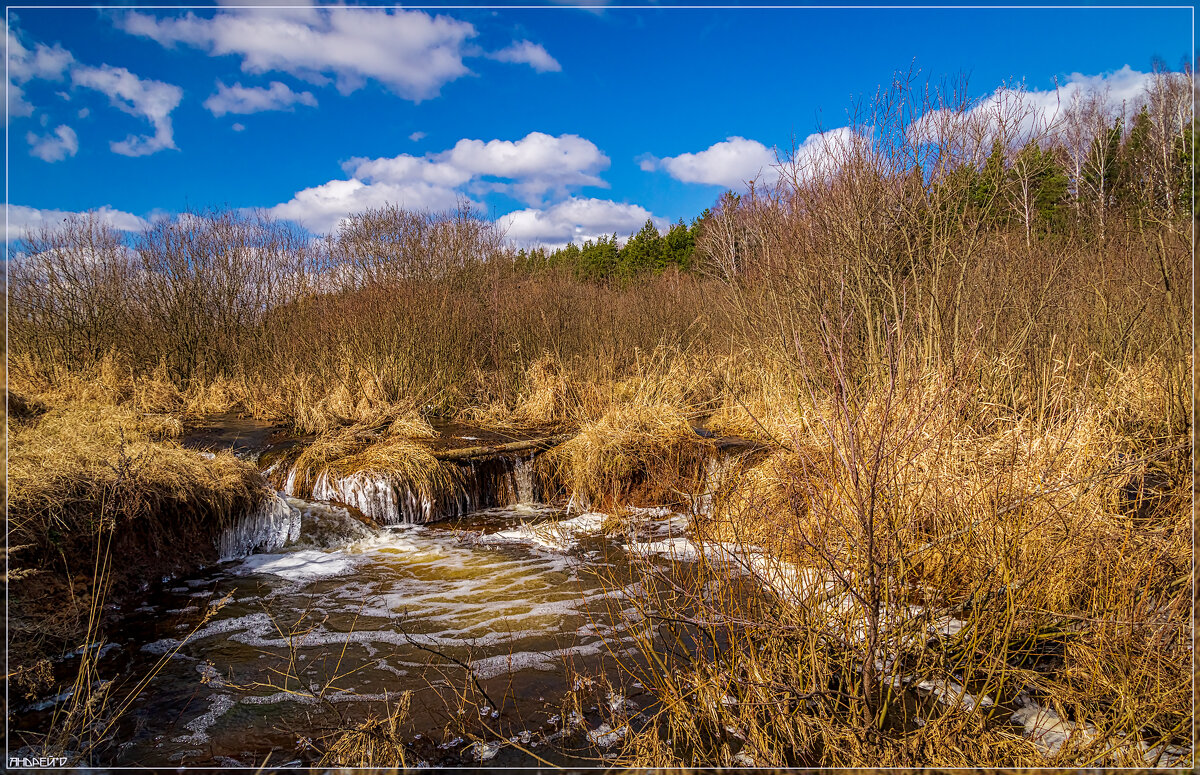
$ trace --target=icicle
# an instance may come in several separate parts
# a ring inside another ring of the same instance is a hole
[[[257,551],[274,551],[299,538],[301,515],[276,493],[272,493],[258,508],[236,520],[234,524],[224,530],[216,542],[220,560],[225,561],[245,557]]]

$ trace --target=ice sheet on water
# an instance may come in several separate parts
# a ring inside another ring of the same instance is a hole
[[[319,550],[298,550],[293,552],[278,554],[260,554],[251,556],[244,560],[239,570],[243,573],[269,573],[291,581],[311,581],[316,579],[340,575],[349,571],[355,564],[351,556],[341,552],[327,552]]]
[[[588,512],[573,518],[535,523],[523,522],[516,527],[485,535],[480,538],[481,543],[496,543],[501,542],[530,544],[557,551],[566,551],[576,546],[578,537],[597,534],[608,516],[602,513]]]

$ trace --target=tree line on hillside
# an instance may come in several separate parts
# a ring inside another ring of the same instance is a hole
[[[591,281],[628,280],[647,273],[660,273],[672,267],[682,271],[693,269],[693,255],[697,237],[708,211],[688,226],[681,219],[671,226],[664,236],[649,218],[639,231],[631,235],[622,245],[616,233],[584,241],[582,245],[572,243],[553,249],[539,247],[518,249],[514,257],[515,266],[523,270],[533,272],[560,269],[568,271],[578,279]]]

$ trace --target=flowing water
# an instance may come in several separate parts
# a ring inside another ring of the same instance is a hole
[[[274,470],[282,491],[224,531],[215,543],[222,562],[184,578],[163,579],[111,617],[108,642],[92,646],[112,704],[136,695],[93,764],[116,766],[276,766],[314,763],[340,732],[406,705],[396,736],[411,765],[597,765],[611,757],[627,727],[639,727],[654,710],[652,698],[625,668],[642,665],[642,646],[653,641],[648,608],[664,578],[700,591],[686,567],[700,555],[723,557],[747,579],[747,595],[769,589],[786,598],[796,583],[820,584],[751,550],[693,543],[688,537],[689,517],[663,509],[629,509],[618,531],[608,516],[544,504],[531,457],[516,455],[463,464],[445,490],[425,493],[384,474],[319,480],[299,498],[294,471]],[[236,454],[273,466],[265,452],[304,442],[261,424],[241,421],[205,428],[194,446],[232,448]],[[33,703],[14,703],[10,727],[15,755],[35,754],[28,746],[72,700],[70,691]],[[1051,755],[1076,728],[1025,696],[1011,711],[1013,725]],[[973,695],[956,682],[896,676],[912,704],[995,707],[991,697]],[[698,516],[710,512],[712,485],[727,473],[731,455],[710,458],[689,509]],[[444,448],[482,442],[468,427],[446,425],[438,442]],[[1190,752],[1141,744],[1147,761],[1179,760]],[[57,664],[60,679],[78,673],[79,651]],[[670,575],[647,573],[648,566],[673,564]]]
[[[412,692],[401,734],[415,763],[513,765],[598,762],[618,738],[604,724],[650,703],[640,686],[616,669],[616,660],[638,661],[635,638],[645,626],[639,565],[650,561],[631,549],[670,541],[685,532],[688,518],[664,510],[642,509],[619,537],[600,530],[606,515],[572,513],[533,500],[534,485],[515,458],[504,469],[512,475],[503,506],[469,510],[457,518],[419,525],[402,521],[406,511],[378,512],[365,521],[351,506],[281,494],[225,532],[218,544],[224,562],[185,578],[165,579],[115,621],[100,659],[100,676],[122,676],[111,696],[121,698],[133,682],[152,675],[113,736],[122,743],[103,755],[107,765],[261,765],[311,762],[331,731],[396,706],[404,692]],[[48,725],[54,704],[16,709],[19,729]],[[598,676],[612,683],[603,690],[587,691]]]

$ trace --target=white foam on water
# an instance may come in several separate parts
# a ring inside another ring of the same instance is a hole
[[[673,560],[694,561],[700,559],[703,551],[690,538],[679,536],[659,541],[630,543],[626,546],[632,555],[645,557],[654,556],[663,556]]]
[[[474,660],[471,664],[473,672],[479,680],[487,680],[494,677],[530,669],[540,671],[551,672],[564,668],[564,657],[596,655],[605,652],[605,646],[600,640],[588,643],[546,651],[520,651],[509,654],[501,654]]]
[[[224,694],[215,694],[210,698],[208,711],[184,725],[192,734],[175,737],[175,742],[197,745],[203,744],[210,739],[208,733],[218,720],[236,704],[236,700],[231,696]]]
[[[282,554],[260,554],[251,556],[243,561],[239,570],[243,573],[269,573],[293,581],[307,581],[345,574],[356,565],[351,557],[341,552],[327,552],[319,550],[298,550]]]
[[[567,551],[576,546],[580,537],[599,533],[608,515],[602,513],[588,512],[573,518],[535,523],[523,522],[515,528],[506,529],[482,536],[479,540],[483,543],[509,542],[534,545],[557,551]]]

